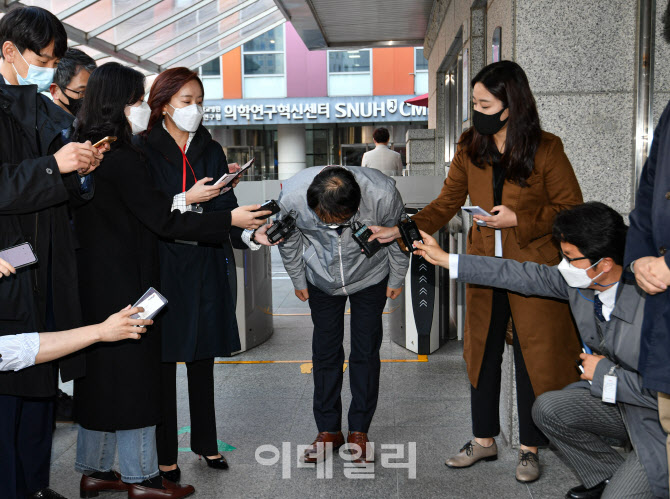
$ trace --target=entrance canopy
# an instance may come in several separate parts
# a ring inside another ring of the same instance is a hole
[[[0,0],[0,12],[6,12],[21,5],[43,7],[56,15],[63,23],[68,34],[69,46],[78,48],[92,56],[100,64],[114,60],[126,64],[132,64],[148,73],[157,73],[172,67],[184,66],[194,69],[210,61],[285,22],[284,16],[272,0],[136,0]]]
[[[303,41],[310,50],[321,49],[334,49],[403,46],[423,46],[430,16],[433,8],[434,0],[274,0],[286,17],[296,29]]]

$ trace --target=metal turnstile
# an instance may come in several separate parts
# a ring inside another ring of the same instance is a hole
[[[271,337],[273,333],[272,300],[271,252],[269,247],[264,246],[257,251],[233,249],[235,263],[234,272],[229,264],[229,278],[237,296],[236,310],[241,346],[241,350],[234,354],[244,352],[262,343]]]
[[[440,348],[449,339],[449,328],[444,327],[447,322],[449,306],[449,299],[448,272],[444,269],[432,265],[422,258],[411,254],[409,268],[406,275],[403,293],[399,299],[401,303],[397,305],[393,303],[394,308],[390,311],[389,332],[392,341],[415,353],[422,355],[430,354]],[[433,235],[440,241],[444,236],[444,230]],[[420,210],[406,206],[408,213],[415,213]]]

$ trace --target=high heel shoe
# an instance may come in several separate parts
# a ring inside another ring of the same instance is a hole
[[[228,462],[225,457],[221,453],[221,456],[217,458],[211,459],[206,456],[199,455],[199,458],[204,458],[208,466],[215,469],[219,469],[224,470],[229,468]]]
[[[181,475],[181,471],[179,467],[177,466],[174,470],[164,471],[160,471],[160,476],[165,479],[173,483],[178,484],[180,481]]]

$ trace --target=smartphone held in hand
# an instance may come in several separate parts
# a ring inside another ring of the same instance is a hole
[[[36,263],[38,260],[34,252],[30,243],[26,242],[21,244],[1,250],[0,251],[0,258],[6,261],[16,269]]]
[[[256,210],[252,210],[252,212],[257,212],[272,211],[269,215],[261,217],[256,218],[262,219],[267,218],[276,214],[280,212],[281,208],[275,200],[269,200],[262,204],[260,208]]]
[[[252,158],[249,162],[245,163],[238,172],[229,173],[225,174],[220,178],[216,181],[214,185],[221,184],[221,187],[224,187],[231,183],[235,178],[241,175],[245,171],[253,165],[255,161],[255,158]]]
[[[490,213],[478,206],[462,206],[461,209],[467,213],[471,215],[488,216],[492,216]],[[486,226],[486,222],[478,220],[477,219],[476,223],[481,226]]]
[[[132,307],[142,307],[145,311],[129,316],[134,319],[153,319],[158,313],[168,302],[159,292],[152,287],[150,287],[138,301]]]

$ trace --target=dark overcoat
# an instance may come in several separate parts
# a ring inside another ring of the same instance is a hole
[[[220,356],[228,356],[241,348],[235,312],[235,301],[231,286],[232,274],[235,270],[230,241],[220,245],[202,243],[192,244],[163,238],[159,244],[161,287],[164,292],[171,297],[162,319],[162,358],[163,362],[191,361]],[[183,182],[185,177],[187,191],[193,186],[196,178],[211,177],[214,182],[228,171],[227,159],[221,145],[214,141],[204,126],[198,128],[186,151],[186,157],[194,172],[183,160],[183,155],[174,139],[159,122],[141,143],[141,148],[147,157],[152,176],[158,188],[170,196],[183,192]],[[231,210],[237,207],[237,202],[233,189],[201,205],[204,213]],[[231,237],[239,239],[239,230],[232,228]]]
[[[552,237],[553,220],[556,213],[582,203],[582,194],[576,177],[559,138],[544,131],[535,156],[534,167],[525,187],[505,180],[501,202],[517,214],[517,227],[502,229],[503,257],[523,262],[530,261],[554,266],[560,262],[559,250]],[[574,363],[580,352],[580,345],[568,305],[564,302],[552,299],[528,296],[509,292],[510,309],[527,369],[536,397],[547,391],[560,389],[578,378]],[[413,217],[420,229],[432,234],[457,214],[469,195],[471,202],[489,212],[494,205],[492,167],[479,168],[474,165],[463,148],[459,148],[452,162],[440,196]],[[471,384],[477,387],[491,319],[493,288],[469,284],[466,289],[466,315],[464,339],[464,355]],[[467,253],[472,255],[495,256],[495,232],[492,228],[475,226],[468,233]]]
[[[62,145],[60,132],[71,124],[73,118],[38,93],[35,86],[14,86],[0,84],[0,249],[27,242],[31,244],[38,257],[38,263],[19,269],[16,275],[0,279],[0,335],[47,330],[47,302],[52,304],[53,317],[49,325],[54,329],[69,329],[80,325],[81,318],[75,258],[76,241],[70,224],[69,201],[82,203],[92,195],[92,191],[85,195],[81,194],[79,179],[76,173],[61,175],[53,155]],[[48,363],[28,368],[19,372],[0,372],[0,394],[33,397],[47,397],[55,395],[56,383],[53,363]],[[62,362],[62,376],[66,380],[82,373],[81,357]]]
[[[630,227],[628,231],[625,258],[626,267],[639,258],[650,256],[656,257],[663,256],[667,265],[670,267],[670,103],[665,109],[655,130],[650,152],[641,176],[634,209],[630,215]],[[670,394],[670,290],[664,292],[648,296],[645,305],[645,312],[640,349],[639,370],[643,377],[645,388]]]
[[[77,253],[84,323],[91,324],[103,321],[111,314],[134,302],[151,286],[161,291],[159,271],[158,237],[203,241],[219,245],[229,239],[231,212],[198,214],[171,212],[172,198],[154,187],[147,163],[139,151],[130,144],[115,144],[95,172],[96,194],[93,200],[76,211],[76,227],[81,246]],[[79,423],[87,429],[102,431],[133,429],[156,425],[160,420],[160,402],[159,398],[161,342],[160,320],[139,340],[127,340],[114,343],[99,343],[86,350],[87,364],[86,376],[75,382],[75,408]],[[164,293],[169,302],[174,298]]]

